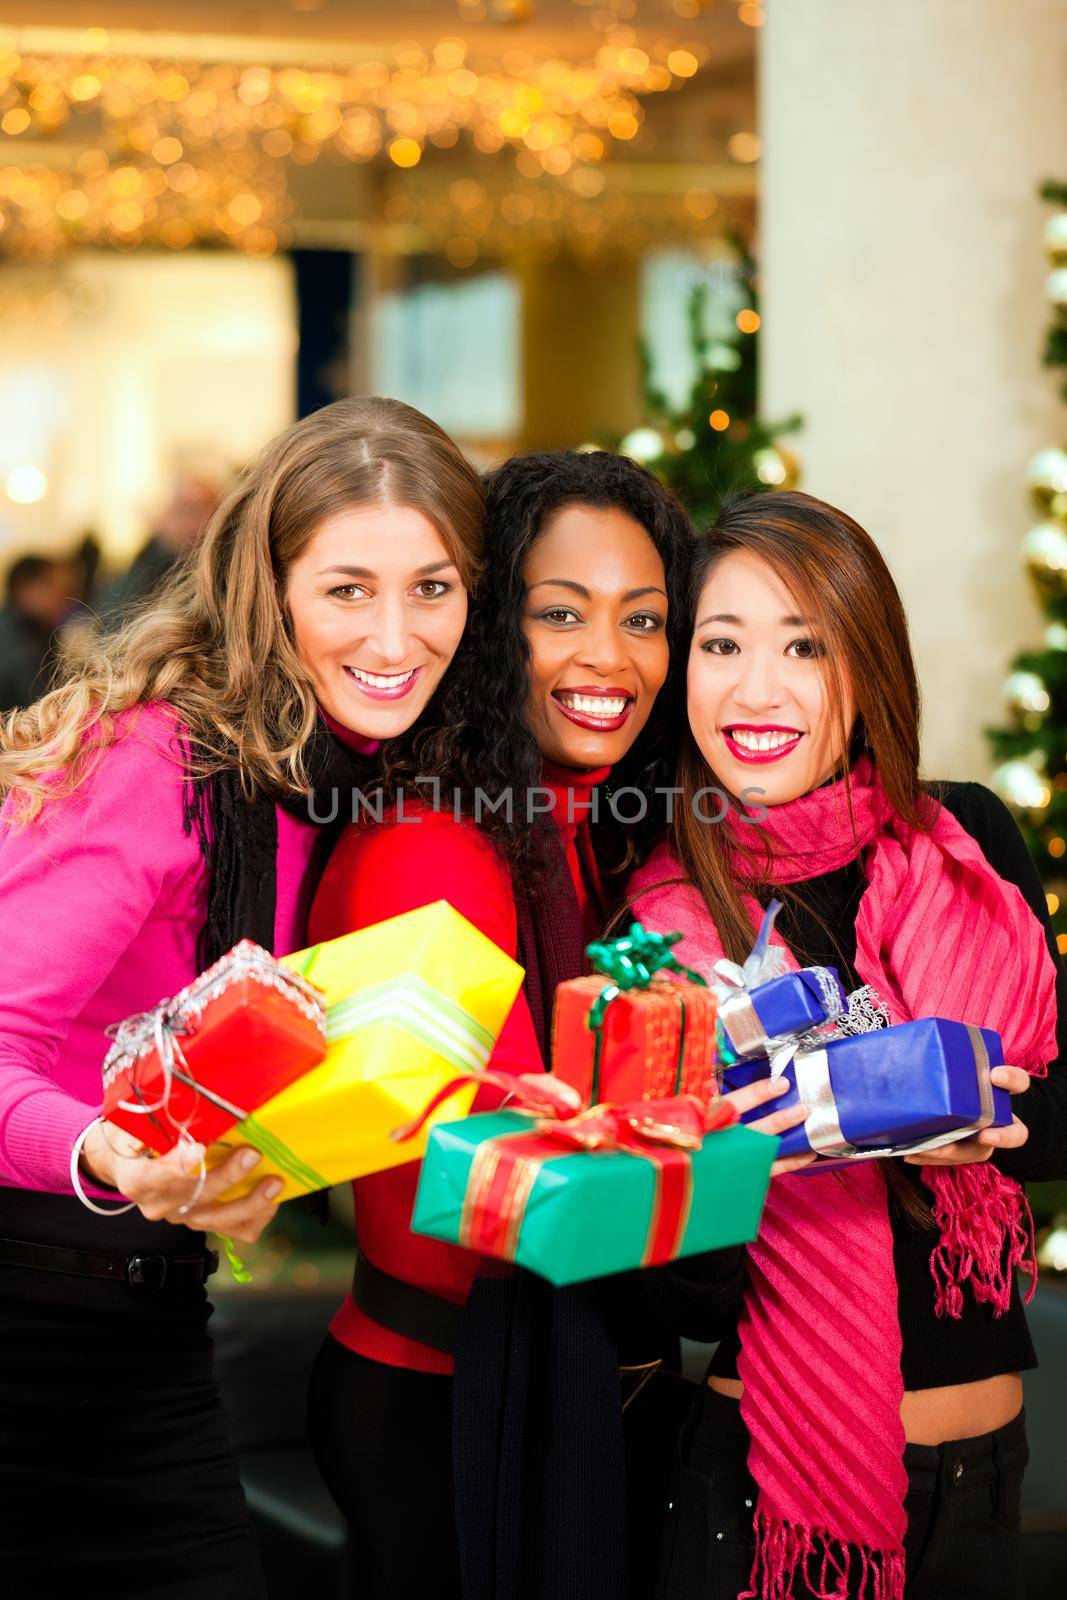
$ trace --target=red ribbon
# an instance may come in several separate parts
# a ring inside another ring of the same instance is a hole
[[[461,1075],[444,1085],[431,1099],[415,1119],[392,1130],[390,1136],[394,1141],[404,1142],[417,1135],[441,1105],[470,1083],[500,1088],[508,1096],[518,1100],[522,1109],[532,1111],[547,1117],[560,1118],[581,1109],[582,1098],[578,1091],[553,1075],[545,1073],[511,1075],[483,1069]]]
[[[543,1164],[569,1150],[590,1153],[613,1152],[637,1155],[653,1165],[656,1176],[653,1204],[641,1266],[652,1266],[674,1259],[682,1245],[692,1199],[692,1151],[700,1149],[705,1135],[738,1121],[735,1106],[717,1097],[707,1105],[692,1095],[619,1104],[602,1104],[569,1116],[580,1101],[577,1091],[548,1074],[529,1074],[514,1078],[487,1072],[452,1082],[436,1095],[417,1121],[393,1133],[394,1139],[412,1138],[437,1106],[468,1081],[491,1082],[515,1097],[524,1111],[537,1117],[531,1130],[484,1140],[476,1152],[469,1176],[459,1238],[465,1246],[500,1259],[514,1259],[525,1208]]]

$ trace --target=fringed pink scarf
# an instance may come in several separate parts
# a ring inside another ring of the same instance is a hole
[[[740,1322],[742,1414],[751,1435],[749,1464],[759,1488],[756,1556],[747,1598],[787,1600],[798,1574],[820,1600],[843,1600],[852,1582],[861,1600],[903,1600],[905,1533],[901,1348],[885,1179],[871,1163],[836,1170],[834,1183],[800,1174],[773,1181],[758,1239],[748,1251],[748,1284]],[[948,811],[928,801],[929,832],[917,832],[893,812],[877,775],[864,760],[845,783],[833,783],[771,810],[758,831],[730,816],[731,838],[738,876],[787,885],[825,874],[861,855],[867,881],[856,921],[856,971],[885,1004],[892,1022],[937,1015],[991,1028],[1002,1034],[1006,1061],[1042,1077],[1055,1053],[1055,971],[1041,928],[1018,889],[995,874],[976,843]],[[988,1163],[923,1170],[940,1236],[931,1259],[938,1315],[960,1316],[965,1285],[999,1315],[1008,1308],[1015,1269],[1033,1266],[1028,1208],[1019,1185]],[[682,873],[663,845],[630,884],[638,915],[658,931],[682,930],[681,960],[707,973],[724,952],[707,907],[692,885],[661,886]],[[760,835],[770,845],[773,867],[753,848]],[[753,898],[750,907],[755,929],[762,913]]]

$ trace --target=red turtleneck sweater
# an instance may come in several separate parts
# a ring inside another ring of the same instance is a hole
[[[311,914],[309,936],[312,942],[327,940],[443,899],[513,958],[517,947],[516,911],[508,869],[486,837],[468,820],[457,822],[451,812],[419,810],[420,822],[391,822],[349,829],[341,838],[323,876]],[[476,1254],[411,1232],[410,1225],[420,1164],[413,1162],[354,1182],[357,1244],[368,1260],[395,1277],[457,1304],[464,1304],[479,1265]],[[590,791],[607,777],[607,769],[585,772],[554,766],[547,768],[542,782],[552,793],[552,817],[560,831],[588,938],[600,935],[599,911],[581,868],[576,836],[587,820]],[[348,1348],[376,1361],[429,1373],[452,1374],[451,1357],[390,1331],[366,1316],[348,1296],[330,1325],[333,1336]],[[492,1070],[515,1073],[544,1070],[525,996],[521,991],[499,1036],[490,1064]],[[491,1110],[502,1098],[496,1089],[481,1089],[474,1103],[475,1110]],[[405,804],[405,817],[413,818],[415,809]]]

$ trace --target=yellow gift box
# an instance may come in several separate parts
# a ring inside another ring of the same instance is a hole
[[[269,1175],[285,1179],[284,1200],[422,1157],[432,1125],[467,1115],[477,1087],[468,1084],[444,1101],[416,1136],[399,1144],[390,1137],[392,1130],[416,1118],[431,1098],[458,1075],[485,1067],[521,984],[524,970],[443,900],[284,958],[284,962],[326,994],[326,1059],[235,1126],[211,1147],[215,1160],[224,1159],[228,1147],[251,1145],[264,1157],[249,1178],[225,1191],[227,1201],[244,1194]]]

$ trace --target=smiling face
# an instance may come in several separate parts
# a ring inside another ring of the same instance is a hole
[[[841,663],[845,683],[844,729],[831,709],[827,687],[824,650],[778,575],[760,558],[738,550],[723,556],[711,571],[699,597],[687,676],[687,709],[693,736],[711,771],[731,794],[758,788],[766,805],[782,804],[814,789],[839,769],[854,718],[854,700]]]
[[[313,682],[320,706],[339,723],[362,736],[382,740],[395,737],[409,728],[423,711],[456,652],[467,617],[467,593],[438,528],[422,513],[407,506],[369,505],[353,507],[330,517],[318,527],[303,552],[288,568],[285,593],[296,649]]]
[[[576,769],[614,765],[628,752],[645,724],[668,671],[667,600],[663,562],[646,530],[622,510],[573,504],[558,511],[547,521],[522,567],[526,596],[523,629],[530,647],[530,691],[526,718],[545,758]]]

